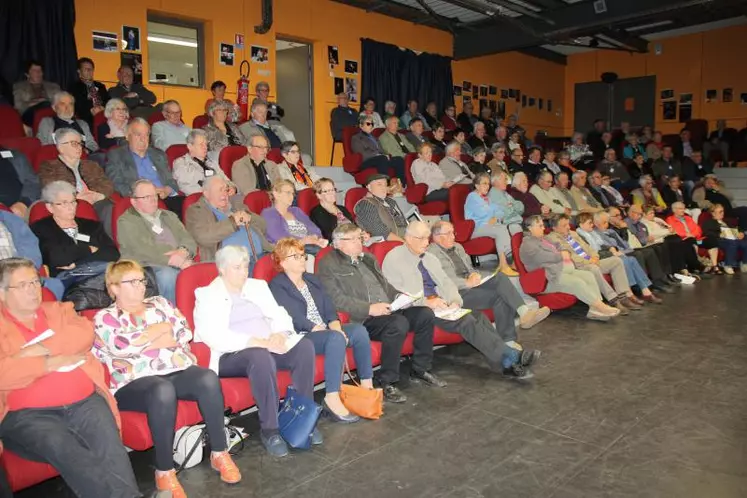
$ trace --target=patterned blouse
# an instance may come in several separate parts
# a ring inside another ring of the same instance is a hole
[[[112,394],[129,383],[139,378],[151,375],[163,375],[183,370],[198,363],[191,352],[188,344],[192,337],[192,333],[184,316],[164,298],[159,295],[144,299],[145,307],[144,318],[134,316],[113,304],[97,313],[94,320],[96,337],[91,351],[111,371],[110,388]],[[142,333],[146,327],[165,322],[171,323],[177,347],[144,350],[151,344]]]
[[[307,319],[316,324],[324,326],[325,323],[321,315],[309,290],[308,285],[304,285],[303,287],[299,289],[307,304]]]
[[[295,238],[300,239],[307,236],[308,232],[306,226],[299,220],[294,219],[292,220],[287,220],[288,230],[290,235]]]

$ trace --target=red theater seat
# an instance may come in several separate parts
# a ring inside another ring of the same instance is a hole
[[[297,201],[298,207],[308,215],[310,215],[311,211],[319,204],[318,198],[313,188],[308,188],[303,190],[302,190],[297,193]]]
[[[267,159],[277,164],[281,164],[284,160],[279,148],[273,148],[275,149],[270,149],[267,154]]]
[[[268,193],[264,191],[259,190],[257,191],[251,192],[245,196],[243,203],[248,207],[250,211],[257,214],[261,214],[262,210],[272,206],[272,202]]]
[[[192,125],[193,130],[194,129],[200,129],[205,127],[209,122],[209,117],[205,114],[204,114],[196,116],[193,120]]]
[[[98,215],[92,205],[86,201],[78,199],[75,216],[81,218],[87,219],[95,221],[99,221]],[[51,215],[43,201],[33,204],[30,210],[28,222],[30,225],[38,221]]]
[[[266,281],[268,284],[279,272],[275,269],[271,254],[267,254],[258,260],[254,267],[252,278]]]
[[[112,233],[114,242],[118,244],[117,233],[117,222],[120,216],[126,212],[132,206],[130,197],[119,197],[114,204],[112,211]],[[159,200],[158,203],[160,209],[167,210],[167,208],[163,200]]]
[[[405,168],[407,187],[405,194],[408,202],[417,206],[422,215],[439,216],[447,213],[448,209],[448,203],[441,201],[426,201],[425,198],[429,187],[425,183],[415,184],[411,171],[412,164],[419,156],[414,153],[410,153],[405,156]]]
[[[465,219],[464,213],[464,209],[467,197],[470,192],[470,186],[458,184],[452,186],[449,190],[449,213],[451,222],[454,226],[456,241],[462,244],[468,255],[477,256],[492,254],[496,253],[495,241],[490,237],[480,237],[472,238],[475,226],[474,221]]]
[[[0,138],[0,146],[20,152],[24,154],[29,163],[33,168],[38,151],[41,147],[40,141],[34,137],[16,137],[14,138]]]
[[[351,144],[352,136],[359,132],[360,129],[356,126],[350,126],[343,129],[343,147],[344,151],[343,164],[343,169],[354,177],[357,183],[362,185],[369,176],[377,172],[376,168],[368,168],[361,170],[363,159],[362,155],[353,152]]]
[[[47,117],[54,117],[56,114],[54,110],[50,107],[38,109],[34,112],[33,125],[32,130],[33,128],[33,136],[37,135],[39,125],[42,120]]]
[[[232,167],[235,162],[247,155],[248,149],[244,146],[226,146],[219,152],[219,165],[229,179],[232,179]]]
[[[175,144],[167,147],[166,153],[168,161],[169,168],[173,170],[173,162],[178,158],[183,156],[188,153],[188,149],[186,144]]]
[[[345,198],[345,206],[348,211],[355,217],[355,206],[368,192],[366,188],[362,187],[354,187],[349,189],[346,193]]]
[[[15,108],[9,105],[0,105],[0,138],[21,138],[25,137],[25,133],[21,117]]]
[[[188,208],[194,204],[199,201],[202,196],[202,193],[195,193],[185,197],[182,208],[182,220],[186,220],[186,215]]]

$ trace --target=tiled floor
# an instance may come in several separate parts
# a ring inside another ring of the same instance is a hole
[[[410,400],[405,405],[387,406],[384,419],[347,426],[321,422],[326,444],[308,453],[295,453],[279,461],[266,456],[256,440],[256,416],[247,417],[251,438],[237,460],[245,477],[241,485],[230,487],[221,483],[205,463],[184,473],[182,481],[190,497],[370,497],[385,498],[406,497],[689,498],[742,498],[747,496],[747,351],[743,308],[747,302],[747,278],[721,277],[665,297],[665,306],[652,306],[606,325],[560,315],[521,335],[525,344],[545,352],[533,382],[523,385],[499,379],[484,368],[479,355],[464,345],[437,352],[436,370],[450,385],[442,391],[413,384],[405,388]],[[17,495],[22,498],[65,496],[59,479]],[[148,454],[135,454],[133,460],[144,489],[153,486]]]

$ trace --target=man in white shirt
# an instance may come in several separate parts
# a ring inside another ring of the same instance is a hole
[[[192,130],[182,122],[182,113],[180,105],[176,100],[168,100],[163,104],[162,111],[165,120],[157,122],[152,126],[151,135],[153,146],[158,149],[165,151],[172,145],[179,144],[186,144],[188,134]]]

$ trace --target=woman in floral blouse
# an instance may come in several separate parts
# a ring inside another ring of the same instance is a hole
[[[156,483],[158,490],[170,490],[174,498],[186,497],[173,468],[173,446],[178,400],[196,401],[206,425],[212,450],[211,459],[212,468],[220,473],[221,479],[228,483],[237,483],[242,477],[227,451],[223,417],[224,403],[219,379],[213,371],[199,366],[189,347],[192,334],[183,315],[164,298],[159,296],[144,298],[146,279],[141,266],[135,261],[121,260],[109,265],[106,274],[107,289],[116,302],[98,312],[95,318],[95,339],[92,351],[111,373],[110,387],[121,411],[133,411],[147,414],[155,449]]]

